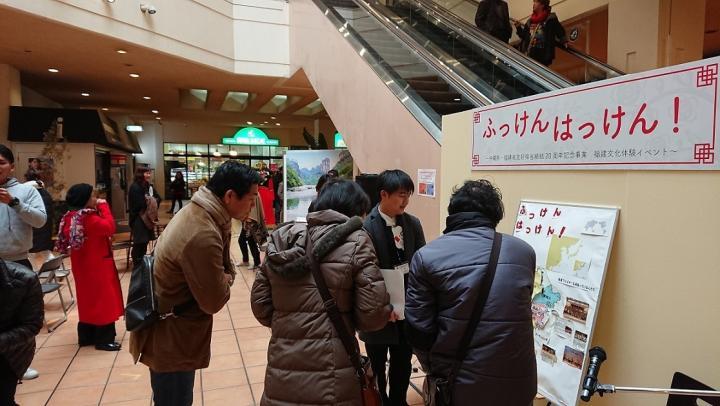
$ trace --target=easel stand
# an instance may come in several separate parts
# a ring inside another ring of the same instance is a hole
[[[691,396],[700,397],[720,397],[720,391],[704,390],[675,389],[655,388],[629,387],[625,387],[606,384],[598,384],[596,391],[598,393],[602,396],[606,393],[628,392],[629,393],[644,393],[670,395]]]

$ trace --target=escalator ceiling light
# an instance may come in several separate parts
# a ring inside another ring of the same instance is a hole
[[[346,32],[342,35],[345,37],[349,36],[351,34],[348,32]]]
[[[366,50],[365,48],[362,48],[359,53],[360,56],[363,56],[365,54]]]

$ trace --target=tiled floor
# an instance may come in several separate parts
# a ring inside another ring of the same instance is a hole
[[[70,310],[68,320],[49,335],[44,328],[37,338],[38,349],[31,366],[40,372],[40,377],[18,386],[17,402],[24,406],[49,405],[94,405],[151,406],[151,394],[148,367],[134,364],[128,350],[130,333],[126,333],[123,320],[116,322],[117,338],[123,342],[122,351],[110,353],[98,351],[91,347],[78,348],[76,332],[77,311],[74,305]],[[222,311],[215,315],[211,349],[212,355],[210,366],[196,374],[194,405],[258,405],[262,393],[270,330],[260,325],[253,316],[250,308],[249,293],[254,277],[254,273],[241,266],[238,270],[238,278],[232,289],[231,299]],[[116,252],[116,262],[119,270],[123,292],[127,292],[130,273],[125,270],[125,250]],[[62,316],[58,297],[46,297],[46,309],[48,321]],[[423,404],[420,396],[411,388],[408,392],[408,404]],[[236,261],[239,257],[239,247],[233,243],[233,256]],[[413,383],[420,386],[422,378],[414,377]],[[63,293],[68,299],[69,293],[63,288]]]

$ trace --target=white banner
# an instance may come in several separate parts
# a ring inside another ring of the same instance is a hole
[[[535,347],[538,375],[538,391],[555,405],[576,406],[589,346],[591,342],[616,224],[619,209],[565,204],[527,201],[523,200],[520,204],[515,225],[514,236],[522,239],[532,246],[536,253],[536,269],[532,303]]]
[[[719,170],[717,138],[718,126],[718,69],[720,57],[716,57],[681,65],[640,73],[536,95],[476,109],[473,115],[473,145],[471,163],[473,170],[584,169]]]

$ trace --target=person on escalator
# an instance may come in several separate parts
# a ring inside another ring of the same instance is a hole
[[[508,6],[507,2],[503,0],[481,0],[479,4],[475,17],[476,26],[481,30],[506,43],[508,42],[512,35],[512,28],[510,24],[510,20]]]
[[[544,65],[549,66],[552,62],[555,56],[555,46],[567,47],[568,42],[564,28],[561,24],[556,14],[552,12],[549,0],[533,0],[533,13],[524,25],[517,21],[514,22],[518,36],[521,38],[520,51],[535,60]]]

